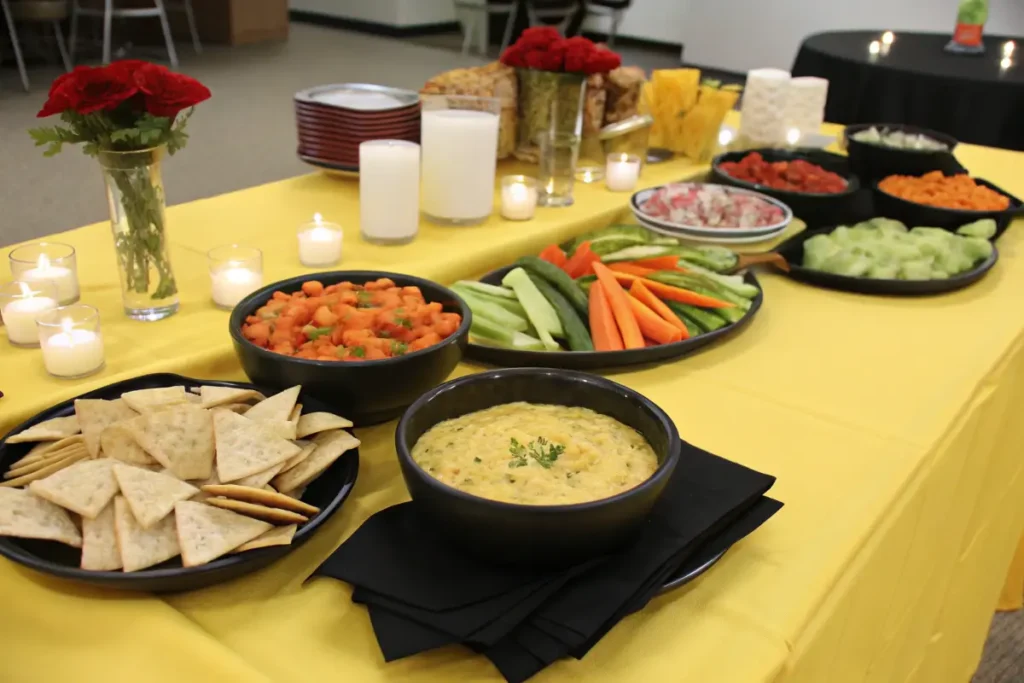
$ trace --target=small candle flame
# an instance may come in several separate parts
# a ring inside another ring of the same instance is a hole
[[[1014,54],[1015,50],[1015,42],[1011,40],[1003,44],[1002,50],[1004,57],[1009,58]]]
[[[319,226],[322,224],[323,220],[322,215],[319,213],[315,213],[313,219],[315,223]]]
[[[869,53],[872,55],[876,55],[880,52],[881,48],[880,42],[876,40],[877,41],[872,41],[869,45]]]
[[[41,270],[48,270],[51,266],[51,262],[46,254],[41,254],[37,261],[37,268]]]
[[[61,328],[69,337],[73,336],[71,334],[74,324],[73,320],[69,317],[64,317],[61,322]]]
[[[21,296],[24,298],[31,298],[33,294],[28,284],[23,282],[19,282],[19,287],[21,291]]]
[[[894,35],[892,31],[887,31],[883,33],[881,41],[884,45],[889,46],[893,45],[894,39]]]
[[[733,138],[733,132],[728,129],[724,129],[720,131],[718,138],[719,144],[724,147],[728,146],[732,142]]]
[[[800,130],[796,128],[792,128],[787,131],[786,137],[787,143],[791,146],[796,146],[800,139],[801,135]]]
[[[1004,71],[1008,70],[1013,64],[1013,60],[1008,56],[1004,56],[1000,63],[1000,70]]]

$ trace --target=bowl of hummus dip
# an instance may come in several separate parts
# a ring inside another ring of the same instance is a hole
[[[484,372],[450,381],[424,394],[405,412],[396,431],[396,449],[405,482],[416,505],[451,541],[488,560],[503,564],[534,567],[564,566],[605,554],[635,539],[679,460],[680,440],[673,422],[660,408],[635,391],[599,376],[557,369],[521,368]]]

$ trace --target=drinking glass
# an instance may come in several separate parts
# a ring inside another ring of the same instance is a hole
[[[539,154],[539,166],[538,181],[540,188],[538,202],[539,206],[560,207],[572,205],[574,200],[572,195],[580,141],[580,137],[574,134],[553,132],[549,132],[538,135]]]

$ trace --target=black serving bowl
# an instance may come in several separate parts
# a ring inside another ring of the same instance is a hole
[[[844,132],[844,139],[850,162],[851,169],[865,184],[895,174],[916,176],[937,170],[946,174],[966,172],[952,153],[958,142],[952,136],[925,128],[906,124],[858,124],[847,126]],[[873,128],[889,131],[901,131],[906,133],[923,135],[946,145],[948,150],[918,150],[889,147],[882,144],[862,142],[855,139],[854,134]]]
[[[794,215],[812,227],[843,222],[850,219],[850,215],[854,212],[857,194],[861,186],[857,176],[850,171],[848,158],[819,150],[755,149],[725,153],[713,159],[711,171],[712,182],[739,187],[765,194],[782,202],[790,207]],[[753,152],[760,153],[767,162],[802,160],[812,163],[841,176],[847,181],[846,189],[839,193],[808,193],[775,189],[767,186],[736,179],[721,169],[721,164],[727,162],[738,162]]]
[[[394,437],[401,471],[414,503],[454,543],[485,560],[500,564],[530,567],[566,566],[607,553],[635,539],[680,460],[680,439],[675,426],[665,412],[642,395],[626,387],[595,375],[555,369],[518,368],[496,370],[463,377],[446,383],[424,394],[403,415]],[[646,438],[658,456],[659,465],[652,477],[634,488],[603,500],[569,505],[533,506],[494,501],[465,493],[438,481],[414,462],[410,451],[418,439],[435,424],[478,410],[518,401],[590,408],[634,428]]]
[[[1010,201],[1009,208],[999,211],[977,211],[942,208],[913,202],[892,195],[880,189],[877,182],[873,185],[874,193],[874,204],[876,215],[895,219],[901,221],[908,227],[935,227],[953,231],[966,224],[979,220],[989,218],[995,220],[997,228],[994,239],[998,238],[1007,228],[1014,218],[1022,214],[1022,201],[985,179],[974,178],[976,183],[987,187],[1007,197]]]
[[[200,566],[182,567],[180,555],[156,566],[133,572],[84,570],[80,568],[81,550],[53,541],[0,536],[0,555],[36,571],[58,577],[112,589],[161,593],[194,590],[237,578],[265,567],[296,549],[311,538],[333,514],[338,511],[353,489],[357,477],[359,463],[358,448],[347,452],[333,463],[304,490],[301,500],[320,508],[320,512],[299,527],[290,545],[276,546],[223,556]],[[11,444],[6,442],[9,437],[43,421],[75,414],[74,403],[76,399],[116,399],[128,391],[183,385],[190,389],[205,385],[257,390],[266,393],[267,387],[241,383],[194,379],[174,374],[161,373],[140,376],[102,387],[55,405],[14,428],[0,440],[0,473],[5,472],[31,449],[33,443]],[[307,413],[330,409],[304,393],[299,397]]]
[[[229,330],[237,355],[246,374],[254,383],[277,390],[301,384],[304,393],[315,397],[360,426],[372,425],[395,418],[425,391],[444,381],[460,361],[467,346],[472,314],[468,306],[452,291],[431,281],[409,275],[379,271],[335,271],[304,275],[271,284],[249,295],[233,309],[229,322]],[[290,357],[261,348],[243,337],[241,329],[246,318],[267,302],[275,291],[293,292],[300,290],[303,283],[313,280],[329,285],[345,281],[359,284],[387,277],[400,286],[417,286],[427,302],[441,302],[445,311],[459,313],[463,320],[455,333],[434,346],[393,358],[352,362],[319,361]]]

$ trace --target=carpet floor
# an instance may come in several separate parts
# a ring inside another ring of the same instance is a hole
[[[214,93],[213,99],[201,105],[190,123],[191,138],[187,152],[167,162],[164,175],[170,204],[181,203],[295,176],[310,170],[296,158],[292,97],[297,90],[325,83],[359,81],[417,89],[432,75],[448,69],[481,62],[483,58],[458,54],[458,36],[433,37],[417,41],[395,40],[295,23],[288,43],[229,48],[211,46],[199,57],[185,45],[180,45],[181,70],[203,81]],[[95,161],[70,148],[57,158],[44,158],[25,131],[40,123],[35,116],[58,69],[44,66],[30,69],[33,91],[23,94],[15,69],[0,69],[0,207],[0,246],[31,239],[106,219],[106,208],[101,176]],[[973,683],[1024,683],[1024,611],[994,616],[984,656]],[[626,47],[626,61],[650,69],[678,66],[678,56]]]

